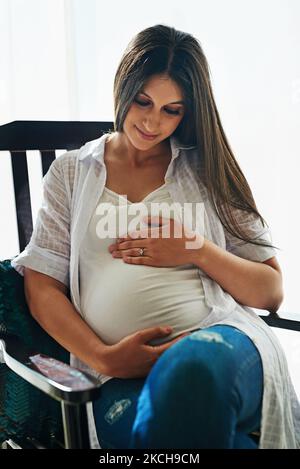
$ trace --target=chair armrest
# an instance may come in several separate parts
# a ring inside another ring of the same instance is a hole
[[[3,358],[0,361],[4,362],[11,370],[34,386],[55,399],[64,403],[76,405],[96,400],[100,395],[101,384],[92,376],[51,357],[30,351],[16,336],[4,336],[0,337],[0,354]]]
[[[258,316],[262,318],[269,326],[292,330],[296,331],[300,331],[300,314],[284,312],[264,314],[260,312]]]

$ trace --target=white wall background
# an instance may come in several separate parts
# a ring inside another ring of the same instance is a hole
[[[259,209],[271,228],[275,245],[281,248],[278,258],[284,274],[285,298],[281,310],[300,312],[300,303],[298,299],[299,265],[299,211],[300,191],[299,177],[300,137],[300,0],[163,0],[153,0],[146,5],[137,0],[117,1],[113,5],[99,0],[0,0],[0,125],[18,119],[31,120],[113,120],[113,81],[118,63],[129,40],[139,31],[151,25],[164,23],[193,34],[200,40],[210,64],[215,95],[225,130],[237,158],[251,186]],[[9,197],[12,187],[10,177],[10,161],[8,155],[0,155],[0,212],[2,216],[0,235],[0,258],[6,258],[17,254],[16,224],[13,205],[9,205]],[[34,214],[40,202],[41,184],[34,184]],[[29,164],[40,175],[40,168],[33,155]]]

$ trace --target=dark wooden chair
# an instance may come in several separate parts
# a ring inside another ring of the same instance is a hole
[[[86,403],[96,399],[100,394],[100,387],[94,378],[68,366],[69,353],[61,347],[32,319],[25,300],[23,278],[12,267],[9,259],[0,261],[0,350],[2,357],[0,368],[0,442],[4,447],[15,448],[41,448],[45,447],[89,448]],[[42,171],[41,177],[45,175],[56,156],[55,149],[68,150],[79,148],[88,141],[94,140],[113,127],[112,122],[53,122],[19,121],[0,126],[0,151],[10,151],[11,158],[20,253],[30,241],[33,225],[26,150],[39,150],[41,159]]]
[[[23,279],[10,265],[11,258],[0,261],[0,353],[2,351],[2,363],[0,367],[0,441],[4,447],[67,448],[89,448],[86,404],[100,396],[101,388],[92,377],[68,366],[69,354],[42,329],[31,316],[25,301]],[[113,130],[113,122],[86,122],[16,121],[0,127],[0,151],[9,151],[11,156],[20,253],[30,241],[33,225],[26,150],[39,150],[42,164],[42,175],[44,176],[55,157],[55,149],[69,150],[79,148],[86,142],[96,139],[109,130]],[[272,327],[300,331],[300,322],[295,314],[273,314],[261,315],[264,321]]]

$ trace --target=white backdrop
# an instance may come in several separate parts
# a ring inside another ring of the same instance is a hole
[[[300,312],[298,297],[299,264],[300,258],[298,245],[300,185],[298,181],[300,148],[299,128],[300,120],[300,4],[299,0],[172,0],[153,0],[146,6],[138,0],[116,1],[113,6],[101,0],[0,0],[0,125],[18,119],[31,120],[113,120],[113,79],[121,56],[129,40],[141,29],[159,23],[164,23],[193,34],[200,40],[210,65],[215,96],[225,130],[237,158],[251,186],[259,209],[271,227],[274,244],[282,249],[277,257],[284,274],[285,299],[280,310]],[[0,214],[5,214],[0,231],[0,258],[7,258],[18,253],[14,207],[9,204],[9,194],[12,190],[9,155],[0,155]],[[32,184],[34,193],[33,208],[36,215],[41,193],[41,183]],[[40,166],[32,154],[29,162],[36,174],[40,174]]]

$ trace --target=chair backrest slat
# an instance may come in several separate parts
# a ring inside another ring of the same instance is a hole
[[[50,166],[55,159],[56,158],[55,154],[55,150],[43,150],[41,151],[41,155],[42,173],[44,177]]]
[[[11,151],[11,157],[13,178],[15,198],[18,231],[20,252],[25,248],[29,241],[32,233],[33,227],[30,193],[28,173],[27,156],[25,151],[16,151],[18,152]]]

